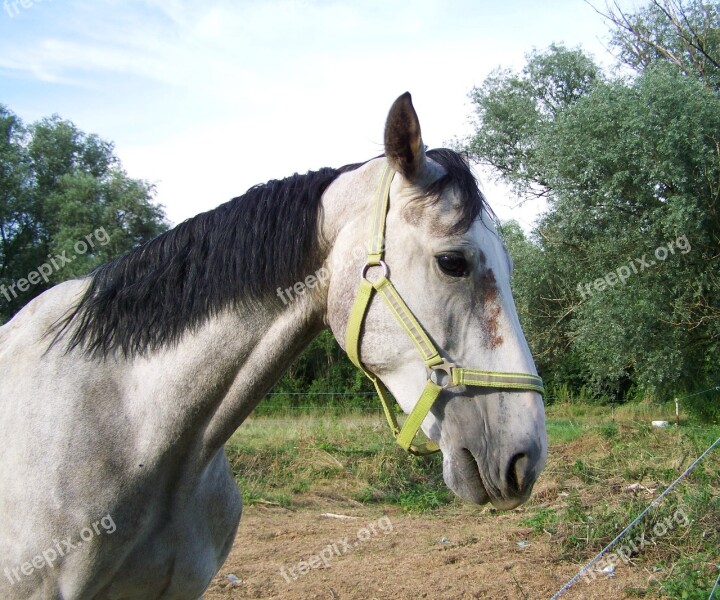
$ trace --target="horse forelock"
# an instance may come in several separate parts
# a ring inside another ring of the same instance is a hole
[[[448,233],[453,234],[462,233],[468,230],[476,219],[480,218],[484,211],[492,220],[496,218],[479,188],[466,156],[450,149],[441,148],[429,150],[427,156],[442,167],[444,171],[443,175],[428,185],[422,190],[421,199],[432,203],[438,200],[447,189],[454,189],[460,200],[457,221]]]

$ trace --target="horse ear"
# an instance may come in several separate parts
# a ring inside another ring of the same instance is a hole
[[[419,119],[413,106],[410,93],[406,92],[393,103],[387,118],[384,135],[385,153],[391,166],[409,180],[414,180],[421,174],[425,165],[425,156],[424,145],[422,140]]]

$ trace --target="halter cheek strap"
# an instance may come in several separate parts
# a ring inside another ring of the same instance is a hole
[[[462,385],[488,388],[529,390],[544,394],[543,381],[537,375],[507,372],[494,372],[461,368],[445,360],[389,279],[389,271],[384,259],[385,223],[389,205],[389,191],[395,172],[390,166],[386,164],[376,194],[374,212],[367,261],[362,270],[359,288],[350,314],[346,335],[346,351],[350,359],[373,382],[382,404],[385,415],[398,444],[408,452],[418,455],[426,455],[438,451],[439,447],[433,440],[420,444],[412,444],[422,423],[442,390]],[[379,378],[365,367],[360,360],[360,347],[362,326],[370,304],[375,294],[379,294],[419,352],[428,370],[428,379],[421,395],[402,428],[398,425],[391,394]],[[370,281],[367,276],[372,267],[381,267],[382,273],[378,279]]]

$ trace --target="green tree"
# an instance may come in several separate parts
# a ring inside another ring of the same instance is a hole
[[[476,112],[476,132],[466,143],[464,148],[478,161],[493,168],[500,178],[513,186],[516,192],[532,197],[545,195],[548,190],[545,171],[536,156],[540,134],[556,118],[557,114],[587,95],[601,76],[599,68],[579,50],[570,50],[561,45],[553,45],[545,52],[533,52],[527,56],[527,64],[519,74],[505,69],[495,70],[480,87],[473,89],[470,95]]]
[[[618,82],[599,89],[558,119],[552,128],[552,143],[546,143],[541,154],[547,168],[553,171],[551,181],[557,197],[554,218],[540,225],[554,231],[562,223],[562,240],[582,248],[577,260],[586,260],[595,279],[646,255],[655,265],[629,277],[625,283],[586,298],[577,312],[576,345],[583,353],[596,379],[607,381],[629,379],[646,386],[667,389],[678,382],[690,384],[718,371],[705,357],[715,355],[720,335],[718,316],[720,221],[717,208],[720,161],[716,146],[720,136],[720,96],[697,81],[664,64],[646,69],[630,86]],[[683,237],[692,249],[670,255],[666,262],[659,260],[655,250]]]
[[[86,274],[97,266],[156,236],[167,228],[163,208],[151,202],[155,190],[148,182],[128,178],[114,152],[113,145],[96,136],[83,133],[72,123],[53,116],[27,127],[5,107],[0,105],[0,283],[0,324],[8,319],[30,300],[60,281]],[[46,277],[31,285],[18,285],[44,264],[52,265]],[[56,261],[57,269],[51,260],[63,254],[73,261]]]
[[[506,239],[516,262],[513,284],[528,337],[544,375],[555,384],[588,385],[608,395],[623,396],[633,386],[668,394],[678,387],[692,387],[720,376],[716,361],[720,340],[720,219],[720,96],[713,82],[712,60],[718,29],[714,11],[696,2],[688,7],[676,4],[674,14],[686,14],[685,25],[705,51],[702,57],[687,52],[682,66],[659,51],[636,61],[637,75],[626,79],[604,77],[581,52],[554,46],[544,53],[532,53],[523,72],[498,71],[471,93],[478,115],[477,132],[465,145],[477,160],[495,167],[499,176],[526,197],[547,196],[550,207],[529,240],[515,228],[509,228]],[[642,23],[648,27],[633,47],[627,30],[616,31],[616,42],[640,51],[645,38],[659,40],[676,55],[688,40],[675,30],[680,17],[667,17],[667,6],[655,2],[635,15],[623,15],[623,23]],[[653,14],[657,24],[649,23],[647,15]]]

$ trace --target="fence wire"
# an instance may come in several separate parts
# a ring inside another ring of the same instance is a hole
[[[552,596],[551,600],[555,600],[565,593],[571,587],[576,583],[583,573],[584,573],[609,551],[621,539],[653,508],[659,504],[669,492],[691,472],[720,442],[719,438],[699,457],[671,484],[656,498],[617,536],[599,553],[590,561],[570,580],[557,592]]]

